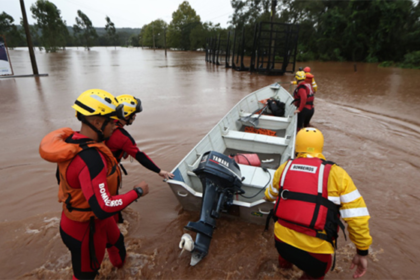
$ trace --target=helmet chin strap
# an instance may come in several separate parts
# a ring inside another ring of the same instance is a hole
[[[132,124],[132,122],[130,122],[133,118],[134,114],[131,114],[128,118],[127,120],[126,118],[126,125],[128,126]]]
[[[105,138],[103,132],[106,126],[110,121],[110,119],[108,118],[104,121],[102,125],[101,130],[99,130],[87,120],[86,119],[83,115],[79,114],[77,115],[78,119],[83,123],[87,125],[93,130],[97,133],[98,137],[97,142],[103,142],[103,141],[108,139],[110,137]]]

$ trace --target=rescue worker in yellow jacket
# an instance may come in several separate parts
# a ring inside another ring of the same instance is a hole
[[[317,91],[317,85],[314,78],[314,75],[309,72],[311,71],[310,67],[306,66],[308,67],[303,68],[303,70],[308,78],[310,77],[311,79],[310,83],[311,83],[314,93],[318,92]],[[297,81],[295,80],[290,82],[292,83],[290,84],[296,85],[297,83]],[[302,69],[300,66],[299,71],[302,71]]]
[[[368,250],[372,242],[369,230],[368,221],[370,217],[365,202],[350,177],[344,169],[332,162],[326,160],[322,153],[324,141],[322,133],[314,128],[302,128],[296,136],[296,148],[297,158],[288,161],[280,166],[275,173],[272,184],[265,190],[265,196],[268,201],[276,201],[273,212],[276,221],[274,226],[275,242],[279,255],[279,265],[283,268],[291,268],[293,264],[305,272],[300,279],[323,279],[332,264],[332,255],[335,251],[339,228],[344,229],[340,216],[348,225],[349,238],[356,245],[356,253],[352,259],[351,269],[356,268],[352,278],[362,277],[367,271],[368,257]]]
[[[106,250],[114,267],[121,268],[124,264],[126,257],[124,238],[119,229],[113,216],[139,198],[148,194],[148,184],[143,181],[124,194],[118,194],[118,189],[121,185],[121,173],[117,162],[112,153],[103,141],[110,137],[115,127],[115,119],[123,118],[123,105],[119,105],[114,96],[104,90],[94,89],[83,92],[77,99],[72,107],[76,110],[76,116],[81,122],[81,131],[74,131],[70,128],[62,128],[48,134],[41,142],[39,151],[42,158],[58,164],[57,177],[59,184],[58,200],[64,204],[60,224],[60,234],[63,241],[71,253],[73,273],[73,279],[94,279],[98,272]]]

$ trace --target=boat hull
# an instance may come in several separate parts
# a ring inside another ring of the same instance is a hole
[[[294,158],[294,150],[297,118],[294,112],[295,106],[291,105],[293,98],[286,90],[275,84],[256,91],[246,96],[227,113],[216,125],[180,162],[172,171],[175,177],[167,181],[175,196],[186,211],[200,211],[202,199],[202,188],[200,180],[193,171],[198,165],[203,154],[208,151],[215,151],[227,155],[241,153],[256,153],[263,163],[261,167],[239,164],[243,178],[242,187],[245,192],[244,196],[236,195],[231,206],[226,210],[224,214],[236,216],[245,221],[256,224],[264,224],[268,215],[274,204],[264,200],[264,191],[272,182],[274,173],[279,166],[290,158]],[[244,120],[252,118],[255,120],[258,116],[257,114],[251,115],[251,113],[263,108],[264,104],[260,101],[268,98],[275,98],[286,104],[285,117],[280,117],[269,115],[261,115],[258,119],[258,128],[268,129],[276,132],[276,136],[272,136],[245,132],[245,127],[252,126],[248,122],[244,124]]]

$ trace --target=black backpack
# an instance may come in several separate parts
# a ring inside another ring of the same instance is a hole
[[[274,116],[284,117],[285,113],[285,103],[282,102],[277,100],[271,99],[267,99],[268,107]]]

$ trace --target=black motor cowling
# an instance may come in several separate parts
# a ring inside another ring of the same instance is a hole
[[[214,183],[223,188],[240,189],[242,185],[241,176],[241,172],[239,167],[235,160],[223,154],[213,151],[209,151],[204,154],[201,160],[199,166],[193,171],[202,181],[205,177],[215,182]]]
[[[192,231],[197,232],[196,239],[194,243],[194,249],[192,253],[191,265],[194,265],[207,255],[213,231],[216,225],[215,219],[219,217],[219,213],[227,207],[231,205],[233,201],[233,195],[237,193],[245,193],[241,188],[242,184],[241,172],[238,165],[234,160],[223,154],[213,151],[209,151],[204,154],[198,167],[193,172],[200,178],[203,188],[202,204],[200,218],[199,222],[189,222],[185,228]]]

